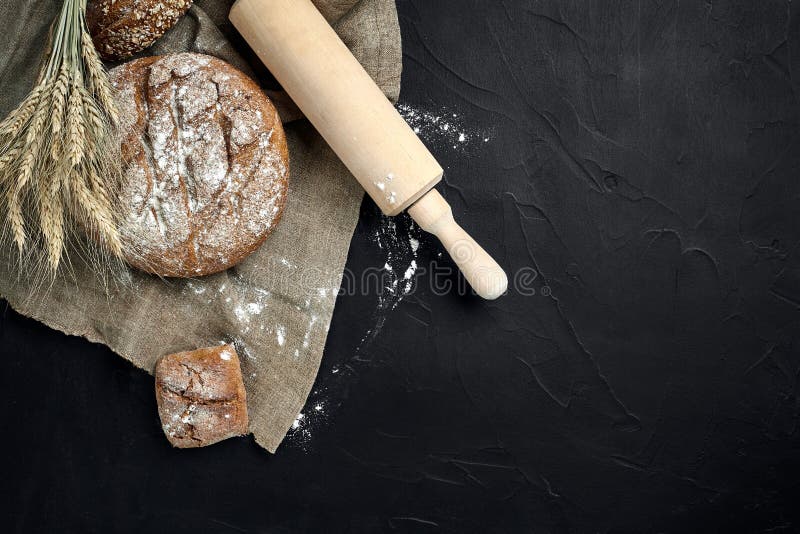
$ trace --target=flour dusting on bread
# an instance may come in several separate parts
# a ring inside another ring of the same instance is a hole
[[[197,54],[185,53],[137,60],[112,70],[112,80],[119,91],[124,142],[123,146],[126,174],[122,190],[123,205],[130,207],[122,224],[126,245],[126,259],[135,266],[163,276],[196,276],[225,270],[253,251],[272,230],[279,218],[285,203],[288,173],[288,158],[285,135],[274,107],[253,82],[221,60]]]

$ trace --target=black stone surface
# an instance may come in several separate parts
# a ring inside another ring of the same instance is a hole
[[[798,530],[800,321],[800,4],[787,1],[662,1],[398,0],[406,54],[402,101],[418,108],[456,110],[464,121],[491,133],[491,141],[468,151],[430,144],[448,171],[442,189],[462,223],[516,276],[517,288],[495,303],[456,294],[434,295],[428,276],[419,277],[416,290],[393,309],[379,312],[376,294],[341,295],[306,421],[272,457],[245,437],[202,450],[172,451],[160,431],[150,378],[100,346],[58,334],[5,308],[0,323],[0,389],[3,458],[1,532],[255,532],[486,532],[790,532]],[[382,222],[373,203],[366,201],[347,264],[353,273],[382,266],[386,256],[373,239]],[[450,265],[433,240],[422,239],[419,265]]]

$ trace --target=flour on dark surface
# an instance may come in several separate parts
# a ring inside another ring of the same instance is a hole
[[[312,443],[313,431],[330,419],[323,407],[331,411],[341,403],[342,392],[347,389],[346,382],[352,380],[355,367],[359,361],[371,361],[374,356],[373,343],[381,332],[391,314],[415,291],[421,271],[420,249],[425,240],[424,233],[406,213],[393,217],[382,214],[370,218],[371,226],[369,242],[382,264],[380,268],[367,268],[368,276],[355,276],[355,289],[374,301],[375,305],[368,319],[369,326],[363,333],[352,357],[351,363],[345,366],[346,373],[338,366],[333,366],[328,377],[322,382],[327,384],[324,390],[317,389],[311,393],[306,408],[295,421],[287,437],[287,442],[307,450]],[[469,158],[478,157],[480,148],[493,139],[489,130],[476,125],[459,113],[443,107],[436,110],[399,103],[396,108],[419,137],[433,150]],[[395,177],[390,173],[383,182],[375,181],[375,186],[382,192]]]
[[[493,136],[489,131],[474,124],[461,113],[445,107],[437,109],[420,107],[401,102],[395,105],[400,114],[419,137],[434,148],[442,150],[453,150],[459,153],[475,152],[479,146],[489,142]]]

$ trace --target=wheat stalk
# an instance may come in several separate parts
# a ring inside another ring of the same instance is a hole
[[[4,238],[15,244],[21,259],[31,265],[45,264],[54,275],[59,268],[64,252],[73,237],[77,239],[78,230],[86,230],[101,249],[117,257],[122,253],[117,222],[116,189],[120,173],[119,143],[116,130],[117,110],[112,87],[85,25],[86,0],[66,0],[53,29],[50,54],[41,71],[37,84],[23,101],[0,124],[0,212],[6,215]]]

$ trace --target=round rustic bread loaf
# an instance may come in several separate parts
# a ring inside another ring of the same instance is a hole
[[[103,59],[114,61],[128,58],[150,46],[159,38],[164,35],[191,6],[193,0],[90,0],[87,6],[86,21],[96,47]]]
[[[134,267],[165,277],[194,277],[222,271],[238,263],[259,246],[279,221],[286,200],[288,173],[288,153],[285,135],[278,114],[269,100],[248,77],[221,60],[200,54],[183,53],[139,59],[112,69],[110,77],[118,93],[124,176],[119,193],[124,216],[121,225],[125,258]]]

